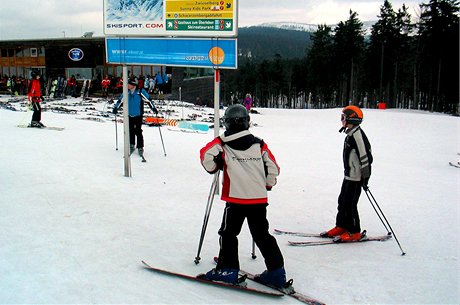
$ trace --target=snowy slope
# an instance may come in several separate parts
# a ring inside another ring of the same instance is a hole
[[[115,151],[115,127],[112,121],[95,122],[76,119],[86,116],[81,111],[77,115],[43,112],[43,122],[50,126],[64,126],[64,131],[43,130],[15,127],[30,120],[31,113],[0,109],[1,157],[0,196],[0,303],[157,304],[297,304],[292,298],[275,299],[206,286],[145,271],[139,261],[144,260],[159,267],[195,275],[213,268],[212,257],[218,253],[218,231],[224,204],[216,197],[211,214],[199,265],[194,264],[208,194],[212,179],[199,164],[199,149],[214,137],[212,129],[206,134],[180,132],[161,127],[167,156],[163,154],[158,128],[144,126],[146,164],[136,154],[131,157],[133,177],[124,177],[122,124],[118,124],[120,149]],[[449,166],[447,162],[460,160],[459,118],[417,111],[364,109],[365,120],[363,126],[373,146],[374,164],[370,187],[408,255],[402,257],[395,241],[299,248],[287,246],[287,241],[301,238],[276,236],[285,259],[288,276],[294,278],[296,289],[330,304],[459,304],[459,189],[460,169]],[[337,198],[342,178],[341,154],[344,134],[338,134],[340,109],[306,110],[258,109],[261,114],[250,117],[259,125],[250,130],[267,142],[282,168],[278,183],[270,194],[269,219],[272,228],[320,232],[334,225]],[[242,268],[252,272],[264,271],[263,257],[251,260],[251,237],[245,226],[240,236],[240,261]],[[360,202],[361,225],[371,235],[387,233],[363,193]],[[212,109],[198,110],[186,107],[185,112],[212,113]],[[102,101],[94,105],[98,109],[108,109]],[[184,109],[175,106],[179,117]]]

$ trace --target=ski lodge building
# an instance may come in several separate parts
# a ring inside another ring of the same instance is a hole
[[[0,93],[6,93],[6,86],[8,78],[14,76],[29,79],[32,71],[40,72],[46,82],[61,77],[68,79],[73,75],[77,78],[77,90],[80,90],[85,79],[92,79],[93,95],[97,95],[101,93],[100,81],[107,75],[112,78],[122,77],[122,66],[106,63],[105,42],[105,37],[92,37],[92,33],[86,33],[82,38],[63,38],[28,40],[8,40],[0,41]],[[138,77],[166,73],[170,78],[167,97],[176,100],[180,98],[184,101],[198,104],[213,105],[213,69],[173,67],[142,65],[136,66],[128,65],[128,71]]]

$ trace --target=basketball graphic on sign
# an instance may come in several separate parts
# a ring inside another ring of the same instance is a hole
[[[223,63],[224,62],[225,54],[222,48],[218,47],[214,47],[212,48],[211,48],[208,54],[208,55],[210,62],[214,64],[215,65],[219,65]]]

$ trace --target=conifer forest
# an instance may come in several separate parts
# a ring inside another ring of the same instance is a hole
[[[385,0],[380,8],[380,12],[370,30],[366,33],[358,13],[350,10],[348,19],[340,22],[335,26],[318,25],[317,30],[309,35],[310,43],[302,58],[284,58],[278,53],[273,54],[272,58],[260,59],[243,56],[239,56],[239,69],[223,71],[222,86],[222,97],[225,102],[232,103],[242,100],[247,93],[252,94],[255,104],[261,107],[286,108],[323,108],[340,107],[351,104],[372,108],[377,108],[379,103],[385,103],[387,108],[397,108],[418,109],[459,115],[459,0],[431,0],[420,4],[416,14],[411,15],[405,5],[399,8],[394,8],[390,1]]]

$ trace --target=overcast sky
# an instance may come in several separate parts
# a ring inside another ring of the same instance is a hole
[[[0,40],[53,38],[68,37],[80,37],[86,32],[94,32],[94,36],[103,36],[103,0],[0,0]],[[239,0],[238,4],[239,8],[238,23],[240,27],[255,25],[267,22],[293,22],[313,24],[334,24],[348,19],[350,9],[358,13],[358,18],[362,21],[370,21],[378,19],[380,9],[384,1],[360,0]],[[402,7],[403,2],[409,9],[409,13],[414,17],[419,14],[419,4],[427,1],[419,0],[417,1],[391,1],[395,11]]]

